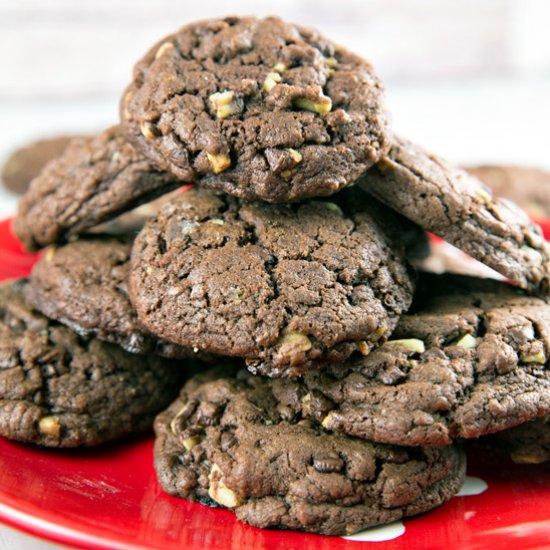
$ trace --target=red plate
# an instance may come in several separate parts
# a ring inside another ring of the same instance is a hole
[[[457,497],[433,512],[385,527],[368,530],[355,538],[379,542],[364,542],[336,537],[324,537],[290,532],[261,530],[237,522],[232,513],[190,503],[165,495],[156,482],[152,462],[152,437],[103,446],[95,450],[53,451],[17,444],[0,438],[0,520],[46,539],[87,548],[141,549],[145,548],[182,549],[272,549],[329,550],[374,548],[378,550],[421,549],[539,548],[550,546],[550,481],[550,465],[534,466],[516,466],[496,456],[469,456],[469,477],[465,490],[471,495]],[[0,224],[0,279],[27,275],[35,258],[24,254],[10,233],[8,221]]]

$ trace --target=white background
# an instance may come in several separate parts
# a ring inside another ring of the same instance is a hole
[[[550,169],[550,0],[275,0],[260,2],[249,0],[204,0],[189,2],[178,0],[0,0],[0,162],[12,149],[33,139],[59,134],[96,132],[116,121],[118,97],[130,78],[132,64],[155,40],[192,20],[231,13],[267,15],[272,13],[302,24],[318,27],[323,33],[372,61],[386,86],[388,103],[397,131],[448,158],[461,163],[494,162],[530,164]],[[20,539],[15,532],[0,527],[0,548],[46,549],[46,543]],[[15,210],[15,197],[0,190],[0,218]]]

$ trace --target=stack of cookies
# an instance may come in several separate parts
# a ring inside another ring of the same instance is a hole
[[[325,534],[343,534],[433,509],[456,494],[464,478],[465,458],[456,441],[501,431],[550,413],[550,305],[550,251],[539,229],[517,205],[497,198],[475,177],[391,133],[383,104],[383,89],[370,64],[313,31],[280,20],[230,17],[191,24],[156,44],[134,68],[133,80],[121,98],[121,124],[93,138],[77,139],[43,169],[21,201],[14,231],[29,250],[48,247],[28,280],[7,284],[2,291],[3,375],[0,430],[6,436],[47,445],[90,445],[151,425],[151,415],[175,401],[156,418],[155,466],[160,484],[171,495],[233,510],[239,519],[259,527],[296,529]],[[426,231],[432,232],[503,275],[509,282],[418,272],[411,266],[430,253]],[[159,196],[163,197],[141,210],[130,210]],[[201,371],[191,378],[189,364]]]

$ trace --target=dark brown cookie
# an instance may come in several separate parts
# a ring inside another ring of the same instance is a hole
[[[328,363],[343,360],[359,347],[365,351],[388,337],[400,316],[410,305],[413,287],[403,251],[409,233],[417,235],[416,228],[357,189],[345,190],[334,196],[335,202],[315,201],[292,205],[245,204],[234,198],[199,187],[182,194],[180,199],[164,208],[158,218],[147,223],[133,245],[130,296],[141,322],[152,332],[169,341],[219,354],[247,358],[251,371],[272,376],[295,376]]]
[[[534,168],[504,165],[483,165],[474,167],[469,167],[465,169],[491,188],[495,195],[512,200],[527,212],[534,219],[550,218],[550,172]]]
[[[74,137],[63,136],[54,138],[45,139],[34,142],[15,151],[10,155],[4,164],[0,178],[6,187],[18,194],[22,194],[27,190],[32,179],[39,175],[46,164],[53,159],[61,155],[69,143]]]
[[[10,439],[54,447],[70,447],[94,445],[151,428],[155,414],[175,398],[182,376],[182,367],[156,357],[145,357],[132,355],[115,346],[92,339],[84,340],[65,327],[49,320],[29,307],[23,300],[19,283],[0,284],[0,434]]]
[[[348,534],[370,526],[389,522],[435,508],[456,494],[463,482],[465,465],[461,451],[453,446],[434,448],[407,448],[377,444],[341,434],[330,434],[317,423],[296,416],[288,418],[285,405],[279,401],[269,379],[251,375],[244,370],[237,373],[226,368],[221,368],[193,379],[184,387],[179,398],[155,420],[155,466],[160,484],[167,493],[191,500],[232,509],[240,520],[261,528],[285,528],[331,535]]]
[[[367,173],[359,185],[389,206],[457,247],[476,259],[489,266],[530,292],[545,295],[549,294],[550,262],[550,250],[539,227],[528,219],[526,214],[510,201],[496,198],[481,182],[461,169],[451,166],[436,156],[426,153],[416,146],[404,140],[397,140],[388,156]]]
[[[29,250],[64,241],[143,202],[176,188],[179,184],[167,174],[154,169],[120,134],[118,127],[112,127],[93,139],[78,139],[71,142],[61,157],[50,162],[39,176],[35,178],[26,194],[22,197],[14,226],[15,233]]]
[[[412,313],[402,316],[390,340],[364,357],[354,358],[343,364],[329,365],[322,373],[307,373],[300,383],[280,379],[273,382],[278,399],[296,413],[316,419],[327,429],[386,443],[405,445],[445,445],[457,438],[474,438],[508,428],[550,412],[550,305],[539,299],[530,297],[515,287],[496,281],[457,276],[424,274],[419,282]]]
[[[160,340],[148,332],[139,322],[127,294],[127,282],[130,266],[130,256],[133,239],[129,237],[90,236],[58,248],[50,248],[32,270],[32,278],[23,290],[26,299],[38,310],[48,317],[64,324],[85,338],[92,336],[121,346],[129,352],[142,354],[151,353],[172,358],[188,358],[196,356],[193,350]]]
[[[259,199],[270,202],[284,202],[311,197],[327,196],[351,184],[387,151],[386,118],[382,104],[382,87],[368,62],[329,41],[315,31],[289,24],[273,17],[264,19],[229,17],[224,19],[198,22],[189,25],[155,45],[136,66],[133,80],[121,102],[121,120],[129,139],[156,164],[186,182],[197,182],[247,200]]]
[[[550,418],[546,416],[522,424],[513,428],[480,439],[477,446],[486,447],[503,451],[509,454],[512,461],[518,464],[540,464],[550,460]]]

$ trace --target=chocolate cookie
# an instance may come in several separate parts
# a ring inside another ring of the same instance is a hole
[[[141,322],[152,332],[169,341],[219,354],[247,358],[251,371],[272,376],[295,376],[328,363],[343,360],[358,348],[367,350],[388,337],[401,314],[409,308],[413,287],[403,249],[410,233],[417,235],[416,228],[357,189],[348,189],[335,196],[335,202],[315,201],[292,205],[245,204],[234,198],[198,187],[182,194],[180,199],[164,207],[158,218],[147,223],[133,244],[130,295]]]
[[[29,307],[23,300],[20,282],[0,284],[0,435],[19,441],[54,447],[70,447],[94,445],[133,433],[145,431],[151,427],[155,414],[175,398],[178,386],[182,381],[182,367],[158,358],[132,355],[115,346],[92,339],[84,340],[67,328],[49,320]]]
[[[502,165],[483,165],[474,167],[466,167],[467,171],[482,181],[491,188],[495,195],[507,198],[513,201],[521,207],[534,219],[550,218],[550,173],[539,169],[526,167]]]
[[[293,413],[313,417],[328,429],[380,442],[404,445],[445,445],[457,438],[474,438],[511,427],[550,412],[550,305],[537,298],[530,297],[517,288],[502,282],[458,276],[424,274],[419,282],[412,313],[402,315],[390,340],[364,357],[352,359],[343,364],[328,365],[322,373],[307,373],[301,383],[274,380],[274,393]]]
[[[92,336],[121,346],[129,352],[142,354],[151,353],[172,358],[188,358],[196,355],[191,348],[185,348],[158,339],[141,326],[127,295],[127,282],[130,265],[130,255],[133,238],[128,237],[89,236],[59,248],[50,248],[33,269],[32,278],[23,290],[26,299],[38,310],[50,319],[54,319],[70,327],[73,331],[86,338]]]
[[[59,137],[40,140],[18,149],[11,154],[6,161],[2,169],[1,179],[6,187],[16,193],[21,194],[27,190],[31,180],[38,176],[46,164],[53,159],[61,155],[69,143],[74,137],[61,136]]]
[[[364,189],[389,206],[417,223],[423,228],[436,234],[532,293],[548,295],[550,272],[550,250],[543,237],[540,228],[529,220],[526,214],[510,201],[494,197],[488,188],[462,170],[449,165],[434,155],[428,154],[409,142],[398,139],[387,156],[366,174],[360,184]]]
[[[54,159],[32,183],[30,188],[20,201],[19,211],[14,223],[14,231],[28,249],[32,250],[51,244],[65,241],[104,221],[115,217],[120,213],[165,192],[178,187],[179,183],[167,174],[154,169],[120,134],[118,127],[112,127],[93,139],[78,139],[71,142],[61,157]]]
[[[548,416],[530,421],[515,427],[482,439],[479,443],[503,450],[509,454],[513,462],[520,464],[540,464],[550,460],[550,420]]]
[[[270,202],[286,202],[311,197],[328,196],[351,184],[387,151],[386,118],[382,104],[382,87],[368,62],[329,41],[317,32],[284,22],[277,18],[229,17],[224,19],[192,23],[155,45],[134,68],[134,79],[121,102],[121,120],[128,138],[158,166],[188,183],[195,181],[249,201],[259,199]]]
[[[258,527],[294,529],[330,535],[348,534],[370,526],[389,522],[435,508],[456,494],[463,482],[465,465],[461,450],[452,446],[433,448],[407,448],[377,444],[340,434],[330,434],[318,424],[299,417],[287,418],[285,404],[280,402],[268,379],[250,375],[244,370],[237,373],[221,368],[193,379],[184,387],[179,398],[155,420],[155,465],[160,485],[170,494],[213,506],[221,506],[232,509],[240,520]]]

